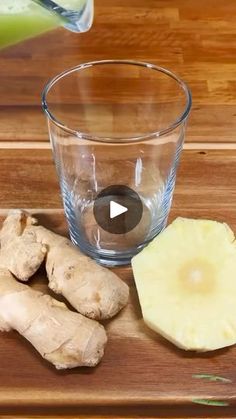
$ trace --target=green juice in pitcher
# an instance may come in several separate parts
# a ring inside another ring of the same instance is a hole
[[[50,0],[4,0],[4,2],[0,2],[0,49],[5,47],[35,36],[59,26],[63,26],[75,32],[83,32],[89,29],[92,23],[93,17],[93,0],[58,0],[56,3]]]

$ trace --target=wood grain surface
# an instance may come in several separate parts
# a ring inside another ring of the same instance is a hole
[[[196,0],[95,0],[95,20],[92,29],[87,33],[79,35],[60,29],[0,52],[0,224],[10,208],[29,208],[43,224],[62,234],[68,234],[57,178],[50,148],[45,120],[40,104],[40,96],[43,87],[49,78],[68,68],[86,61],[115,58],[143,60],[164,66],[175,72],[187,81],[193,93],[193,106],[188,128],[185,147],[180,164],[174,198],[169,220],[173,220],[177,216],[209,218],[228,222],[236,233],[236,44],[236,4],[234,0],[208,0],[203,4]],[[130,303],[117,318],[106,324],[109,340],[104,359],[96,369],[76,369],[68,372],[57,372],[41,358],[28,343],[15,332],[0,334],[0,419],[31,418],[111,418],[115,419],[142,418],[236,418],[236,347],[207,354],[198,355],[179,350],[147,329],[143,323],[130,267],[115,270],[131,287]],[[33,287],[49,292],[43,267],[30,283]],[[192,375],[208,373],[230,378],[230,383],[211,382],[197,379]],[[219,407],[197,405],[194,401],[200,398],[225,401],[229,406]]]
[[[234,21],[236,13],[236,4],[234,0],[208,0],[202,8],[197,0],[112,0],[96,0],[94,25],[88,33],[77,35],[64,30],[57,30],[35,39],[4,50],[0,54],[0,141],[48,141],[44,117],[40,108],[40,96],[43,86],[49,78],[70,67],[90,60],[114,58],[142,60],[165,66],[178,74],[188,82],[193,94],[193,108],[187,135],[187,142],[235,142],[236,122],[236,65],[235,61],[236,47],[236,26]]]
[[[236,231],[236,190],[235,186],[236,172],[236,150],[210,150],[200,149],[198,150],[184,150],[180,162],[171,214],[171,217],[181,215],[183,216],[213,218],[220,220],[226,219]],[[58,183],[51,150],[37,149],[0,149],[0,183],[1,213],[5,215],[8,209],[17,207],[24,208],[41,209],[45,212],[57,214],[62,207]]]

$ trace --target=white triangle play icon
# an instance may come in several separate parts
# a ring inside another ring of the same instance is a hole
[[[114,201],[110,201],[110,218],[112,219],[128,211],[128,208],[125,207],[119,204]]]

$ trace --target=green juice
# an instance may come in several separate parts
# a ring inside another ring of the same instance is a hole
[[[62,25],[63,23],[59,16],[52,12],[48,11],[41,6],[38,5],[31,0],[5,0],[3,5],[1,0],[0,1],[0,49],[8,46],[38,35],[45,32]],[[60,6],[76,9],[78,10],[81,5],[86,0],[60,0],[57,2]]]

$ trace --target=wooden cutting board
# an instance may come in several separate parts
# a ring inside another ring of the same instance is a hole
[[[196,415],[225,417],[229,415],[233,418],[236,411],[236,347],[205,354],[197,354],[180,350],[148,329],[143,322],[132,273],[130,268],[120,268],[115,271],[130,287],[130,297],[128,306],[115,318],[105,324],[109,339],[104,358],[96,369],[80,368],[68,371],[57,371],[39,356],[35,350],[16,332],[0,333],[0,414],[31,415],[35,414],[50,415],[83,414],[87,417],[104,417],[108,415],[115,418],[122,417],[159,417],[179,415],[189,417]],[[207,217],[220,220],[227,220],[236,232],[235,203],[236,152],[232,150],[199,150],[183,151],[171,219],[179,215],[194,217]],[[41,223],[62,234],[68,234],[61,204],[55,171],[50,150],[36,149],[25,149],[2,149],[0,156],[1,201],[4,205],[1,211],[1,220],[6,214],[9,207],[37,208],[31,211],[38,216]],[[45,273],[43,269],[29,282],[33,287],[48,292]],[[228,382],[210,381],[195,375],[209,374],[224,377]],[[204,400],[219,402],[224,406],[203,406]],[[47,173],[47,187],[45,187],[45,173]]]
[[[178,415],[189,417],[204,415],[219,417],[234,416],[236,409],[236,346],[211,353],[197,354],[178,349],[150,330],[144,325],[131,270],[129,267],[114,270],[130,286],[130,297],[128,305],[117,317],[105,324],[109,339],[104,358],[96,369],[79,368],[68,371],[58,371],[40,357],[30,344],[15,332],[0,333],[0,413],[19,415],[71,415],[81,414],[85,417],[137,417],[162,417]],[[171,219],[180,214],[205,216],[207,199],[204,189],[205,176],[211,172],[211,180],[208,185],[210,195],[219,181],[218,176],[227,160],[230,177],[219,185],[222,207],[218,209],[219,193],[211,199],[212,207],[208,214],[220,219],[222,215],[224,205],[227,214],[227,195],[233,191],[236,168],[232,163],[236,160],[236,153],[216,151],[206,152],[184,151]],[[26,150],[22,167],[30,180],[25,186],[33,191],[39,185],[41,165],[37,165],[37,161],[43,162],[50,174],[49,185],[53,185],[55,180],[50,151],[46,150],[37,150],[37,158],[34,150]],[[62,234],[68,234],[62,208],[52,210],[32,210],[44,225]],[[43,267],[30,283],[34,288],[49,292]],[[50,187],[43,192],[55,203],[58,191]],[[228,380],[215,382],[200,376],[207,374],[220,376]],[[35,173],[30,177],[31,157],[35,159]],[[205,161],[205,175],[198,181],[201,171],[201,163]],[[4,161],[10,160],[12,150],[5,150]],[[212,404],[219,402],[220,406],[202,406],[210,400]],[[190,166],[192,170],[188,180],[183,181]],[[15,156],[20,158],[22,150],[14,150]],[[192,192],[191,203],[185,196]],[[10,194],[5,205],[10,206]],[[235,227],[235,221],[231,217],[231,225]],[[191,205],[195,208],[195,213],[190,209]],[[1,220],[6,212],[2,210]],[[194,182],[195,190],[190,188]],[[24,194],[20,201],[24,203]],[[186,189],[182,189],[184,181]],[[28,189],[26,196],[30,196]]]

